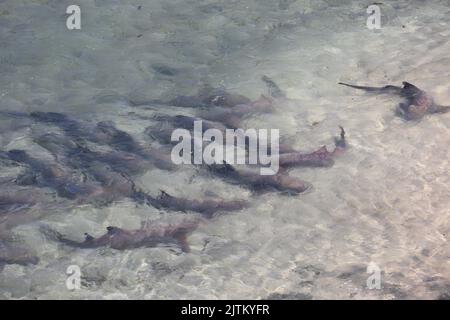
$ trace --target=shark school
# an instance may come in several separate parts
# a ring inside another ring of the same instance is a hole
[[[203,131],[202,120],[194,122],[193,137],[189,130],[178,128],[173,131],[171,137],[171,142],[178,142],[173,148],[171,154],[171,159],[174,164],[205,164],[209,165],[216,164],[242,164],[261,165],[260,172],[261,175],[273,175],[277,173],[279,169],[279,129],[248,129],[244,131],[243,129],[226,129],[224,138],[224,133],[220,130],[212,128]]]

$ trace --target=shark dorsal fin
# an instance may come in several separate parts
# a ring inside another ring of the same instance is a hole
[[[314,154],[319,154],[328,153],[327,147],[324,144],[323,146],[319,148],[319,149],[314,152]]]
[[[419,88],[412,84],[408,82],[404,81],[405,82],[402,82],[404,90],[405,89],[415,89],[420,90]]]
[[[174,198],[174,197],[166,192],[167,191],[161,190],[161,193],[159,197],[160,199],[167,198]]]

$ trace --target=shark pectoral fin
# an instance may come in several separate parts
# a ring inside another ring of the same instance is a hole
[[[345,135],[346,133],[343,127],[341,126],[339,126],[339,127],[341,131],[340,135],[341,139],[345,139]]]
[[[173,237],[177,242],[182,251],[186,253],[190,252],[190,247],[187,241],[187,236],[186,232],[182,231],[175,233]]]
[[[343,127],[341,126],[339,126],[340,130],[340,137],[335,137],[335,145],[336,147],[345,148],[346,146],[346,141],[345,137],[346,133]]]

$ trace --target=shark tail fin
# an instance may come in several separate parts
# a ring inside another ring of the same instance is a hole
[[[347,146],[346,137],[345,138],[346,133],[343,127],[341,126],[339,126],[340,130],[340,136],[335,138],[335,146],[341,148],[345,148]]]

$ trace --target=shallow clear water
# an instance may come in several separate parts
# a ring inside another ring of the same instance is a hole
[[[276,193],[253,195],[246,189],[203,174],[190,166],[171,172],[153,168],[133,177],[139,186],[152,193],[162,189],[172,194],[189,198],[248,198],[252,206],[237,212],[220,214],[202,225],[189,238],[191,252],[186,254],[164,247],[119,251],[107,248],[85,250],[68,248],[46,238],[41,231],[44,224],[80,241],[85,231],[98,237],[109,224],[131,229],[139,227],[142,221],[183,219],[186,215],[162,211],[124,199],[106,207],[87,205],[74,206],[69,201],[45,200],[33,209],[39,218],[13,229],[15,238],[40,257],[39,263],[31,266],[6,265],[0,273],[0,298],[177,299],[309,298],[316,299],[432,299],[450,296],[450,209],[450,114],[428,116],[417,122],[407,122],[396,116],[394,110],[399,101],[388,96],[376,96],[336,85],[339,81],[380,86],[408,81],[427,91],[441,104],[450,105],[449,1],[384,1],[381,6],[382,27],[379,31],[366,28],[367,4],[359,1],[318,1],[272,0],[218,1],[212,0],[80,1],[82,29],[69,31],[66,27],[66,8],[73,1],[31,0],[0,1],[0,111],[58,111],[90,123],[109,120],[144,144],[150,143],[144,134],[145,127],[156,124],[144,118],[160,112],[194,115],[195,109],[156,106],[134,107],[129,103],[193,94],[204,85],[219,87],[255,99],[268,92],[260,76],[269,75],[286,93],[287,99],[278,99],[274,113],[255,115],[244,120],[244,126],[251,128],[279,128],[283,137],[298,150],[311,151],[324,144],[331,148],[340,124],[347,130],[350,149],[329,168],[295,168],[289,173],[313,184],[311,192],[296,196],[287,196]],[[2,115],[0,119],[0,145],[2,150],[23,149],[42,159],[52,159],[49,154],[32,142],[33,135],[58,130]],[[81,266],[82,285],[80,290],[71,291],[66,288],[66,270],[69,265]],[[368,290],[366,266],[372,261],[381,269],[381,290]],[[1,178],[17,174],[18,168],[6,167],[1,169]]]

